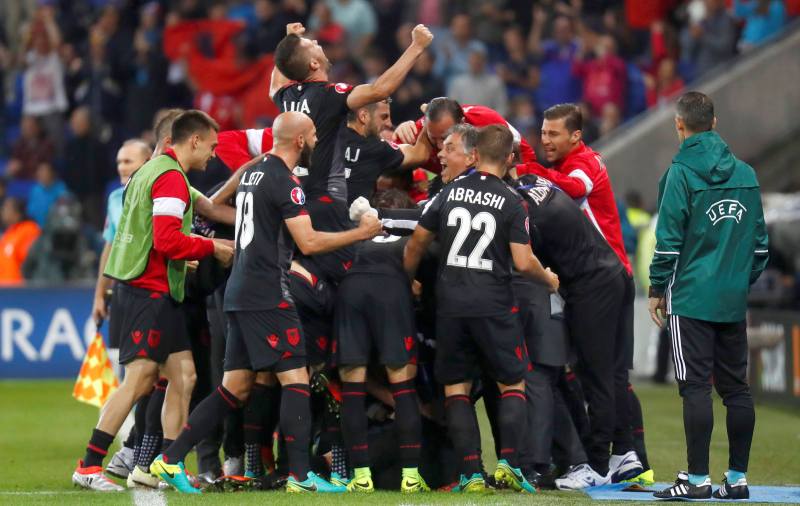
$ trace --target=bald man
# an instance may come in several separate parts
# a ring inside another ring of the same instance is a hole
[[[286,288],[288,271],[295,243],[302,254],[311,255],[327,252],[374,237],[382,231],[377,217],[365,215],[357,228],[335,233],[315,231],[305,208],[305,195],[291,168],[309,161],[317,140],[315,127],[309,117],[301,113],[287,112],[278,116],[273,124],[274,145],[260,162],[243,171],[236,195],[236,222],[235,259],[225,293],[224,304],[229,330],[226,343],[225,368],[222,384],[195,408],[179,437],[153,463],[150,470],[181,492],[198,493],[188,482],[183,463],[186,454],[221,423],[228,412],[247,402],[259,372],[273,372],[282,386],[280,410],[280,428],[286,442],[290,475],[287,484],[287,492],[344,492],[345,488],[331,484],[311,471],[308,452],[311,428],[310,397],[304,337],[294,303]]]

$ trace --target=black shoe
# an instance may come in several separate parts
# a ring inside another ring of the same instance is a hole
[[[542,479],[542,475],[531,467],[527,466],[521,468],[521,471],[526,480],[534,487],[539,490],[541,487],[540,483]]]
[[[736,500],[749,499],[749,489],[745,478],[742,478],[732,485],[728,481],[727,476],[725,476],[720,487],[713,493],[713,497],[717,499]]]
[[[701,485],[692,485],[689,481],[688,474],[680,471],[674,484],[670,487],[660,492],[653,493],[655,498],[660,499],[708,499],[712,497],[712,491],[710,479],[707,478]]]

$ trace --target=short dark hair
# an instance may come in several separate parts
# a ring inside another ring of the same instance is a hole
[[[681,118],[686,128],[695,133],[712,130],[715,115],[713,102],[710,97],[702,93],[694,91],[690,91],[681,96],[678,100],[676,108],[677,116]]]
[[[171,131],[172,143],[174,145],[182,142],[188,139],[193,135],[197,133],[205,133],[211,130],[219,132],[219,126],[216,121],[203,111],[193,109],[184,112],[176,117],[173,123]]]
[[[153,130],[156,142],[157,143],[169,135],[171,136],[172,128],[174,122],[177,117],[185,111],[179,108],[173,108],[160,111],[156,114],[154,124]]]
[[[487,162],[505,164],[509,156],[513,151],[514,138],[512,132],[505,126],[496,124],[485,126],[478,131],[476,147],[480,159]]]
[[[437,121],[445,114],[450,115],[454,119],[455,123],[461,123],[464,117],[463,109],[458,101],[445,97],[438,97],[431,100],[428,104],[425,114],[426,119],[429,121]]]
[[[569,103],[565,103],[552,106],[544,111],[543,115],[544,119],[550,120],[565,119],[565,126],[570,134],[578,130],[582,130],[583,118],[580,108],[577,104]]]
[[[274,53],[274,61],[275,65],[284,76],[293,81],[302,81],[306,79],[309,73],[308,60],[305,53],[299,49],[302,38],[295,34],[289,34],[282,39],[277,46]]]
[[[478,129],[472,125],[465,123],[456,123],[446,132],[446,136],[454,134],[459,135],[462,143],[465,154],[467,154],[471,151],[476,149],[478,134]]]
[[[387,99],[378,102],[374,102],[366,105],[361,108],[355,110],[349,109],[347,115],[347,122],[351,122],[356,120],[358,111],[362,109],[366,109],[370,115],[373,113],[379,103],[385,103],[389,106],[392,102],[392,98],[385,98]]]
[[[377,208],[392,209],[412,209],[417,207],[417,206],[408,194],[408,193],[398,189],[390,188],[374,195],[372,201],[372,205]]]

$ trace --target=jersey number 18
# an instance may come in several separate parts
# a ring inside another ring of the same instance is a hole
[[[249,192],[239,192],[236,196],[235,242],[242,251],[253,241],[255,231],[253,217],[253,194]]]

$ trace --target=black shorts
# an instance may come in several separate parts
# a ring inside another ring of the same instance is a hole
[[[417,351],[413,301],[409,281],[389,276],[373,276],[365,274],[353,274],[346,277],[339,287],[335,313],[336,364],[340,366],[358,366],[367,365],[374,353],[379,363],[383,365],[397,367],[416,362]]]
[[[228,328],[224,364],[224,371],[244,369],[255,371],[265,371],[282,372],[306,366],[306,347],[302,329],[295,307],[287,305],[286,307],[260,311],[232,311],[226,312]]]
[[[169,296],[134,287],[119,282],[116,289],[115,303],[111,308],[111,320],[115,320],[114,330],[118,335],[109,339],[110,343],[116,339],[120,346],[119,362],[124,365],[138,358],[146,358],[161,364],[165,362],[170,354],[191,349],[191,344],[186,330],[185,317],[180,304]]]
[[[529,360],[523,338],[523,332],[516,308],[504,315],[481,317],[459,317],[437,316],[437,348],[435,370],[437,380],[442,384],[449,385],[471,380],[484,365],[487,373],[496,381],[506,385],[514,384],[522,380],[529,364]]]
[[[289,289],[297,311],[303,330],[306,343],[306,351],[309,365],[315,365],[327,363],[329,359],[332,340],[333,302],[333,289],[329,282],[316,278],[313,283],[303,276],[290,270],[288,278],[289,282]]]

